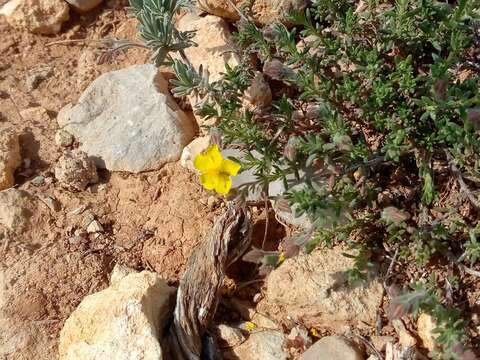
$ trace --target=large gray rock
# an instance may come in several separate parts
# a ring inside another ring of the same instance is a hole
[[[374,277],[366,282],[353,286],[346,284],[343,274],[346,270],[353,267],[353,259],[342,256],[342,249],[337,247],[332,249],[317,249],[310,254],[302,254],[286,260],[283,264],[269,274],[267,281],[267,290],[264,298],[258,305],[259,311],[267,314],[277,322],[283,323],[287,320],[286,316],[304,324],[307,328],[314,327],[325,327],[336,330],[339,326],[348,325],[356,326],[360,321],[374,325],[378,309],[381,304],[383,289],[380,281]]]
[[[345,338],[337,336],[328,336],[322,338],[301,355],[300,360],[364,360],[365,356],[357,349],[357,347]]]
[[[162,360],[162,351],[159,341],[162,328],[170,315],[171,297],[175,290],[170,287],[155,273],[144,271],[140,273],[131,273],[121,278],[116,278],[109,288],[86,297],[66,321],[60,335],[59,352],[59,360]]]
[[[117,71],[110,72],[99,77],[86,89],[75,106],[66,107],[57,118],[60,127],[72,134],[81,144],[81,149],[94,159],[96,166],[114,171],[139,172],[158,169],[166,163],[178,160],[184,147],[192,140],[195,132],[195,126],[192,122],[178,106],[168,91],[166,82],[153,65],[136,65]]]

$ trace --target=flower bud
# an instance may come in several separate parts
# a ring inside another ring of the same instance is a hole
[[[283,64],[280,60],[276,59],[272,59],[274,60],[269,61],[264,64],[263,70],[264,74],[268,76],[274,80],[282,80],[283,78],[283,68],[284,68]]]
[[[264,74],[274,80],[278,80],[280,81],[287,80],[294,75],[293,71],[287,67],[278,59],[272,59],[274,60],[268,61],[264,64],[263,71]]]
[[[288,141],[284,149],[283,156],[290,161],[294,161],[296,157],[297,153],[297,149],[296,149],[298,141],[297,140],[295,137],[291,137]]]
[[[218,145],[218,146],[221,150],[222,146],[222,137],[220,132],[218,128],[213,127],[209,129],[210,140],[210,144],[215,145],[213,144]]]

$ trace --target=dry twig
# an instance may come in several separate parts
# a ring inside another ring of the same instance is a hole
[[[220,298],[220,293],[227,266],[233,258],[238,258],[250,243],[251,233],[250,214],[244,205],[237,204],[230,204],[225,214],[217,220],[208,240],[192,254],[188,262],[186,271],[181,281],[178,289],[173,322],[168,331],[165,345],[169,353],[168,359],[185,360],[214,359],[217,353],[215,342],[213,337],[207,334],[207,329],[216,311]]]

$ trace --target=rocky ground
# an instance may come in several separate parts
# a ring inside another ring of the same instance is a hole
[[[225,207],[225,200],[203,189],[191,167],[191,158],[209,143],[199,133],[197,121],[182,104],[183,110],[168,92],[168,72],[159,75],[149,63],[149,53],[139,48],[101,63],[100,41],[112,37],[136,40],[136,21],[129,18],[123,3],[111,0],[90,10],[93,5],[75,1],[70,6],[62,0],[11,0],[0,11],[0,223],[0,359],[125,359],[160,359],[161,351],[158,339],[168,313],[168,304],[192,250],[202,242]],[[384,291],[380,280],[373,278],[366,284],[352,290],[346,288],[336,275],[351,266],[350,259],[341,256],[341,249],[330,249],[288,260],[269,276],[265,284],[259,282],[244,286],[235,280],[221,303],[214,327],[224,342],[222,346],[226,359],[353,359],[380,358],[382,352],[415,347],[430,349],[434,345],[426,318],[423,333],[414,338],[403,323],[383,327]],[[224,61],[234,63],[238,60],[228,52],[230,35],[227,23],[217,15],[236,18],[206,1],[204,7],[213,6],[212,16],[181,19],[187,28],[198,28],[197,41],[208,45],[191,50],[189,57],[199,63],[212,62],[209,69],[222,68]],[[270,213],[267,241],[273,250],[293,229],[280,225]],[[254,207],[254,241],[262,242],[266,222],[263,208]],[[267,2],[259,2],[265,23],[275,14]]]

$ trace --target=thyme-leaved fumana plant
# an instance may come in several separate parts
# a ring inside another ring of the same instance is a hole
[[[272,181],[282,180],[287,191],[275,200],[280,203],[288,201],[296,216],[307,215],[312,225],[290,241],[285,257],[290,257],[302,249],[310,251],[320,244],[344,243],[352,250],[347,256],[354,257],[354,268],[347,272],[347,279],[352,282],[362,279],[379,259],[390,259],[386,264],[396,261],[421,270],[440,269],[454,273],[458,290],[466,283],[480,285],[474,268],[480,261],[479,223],[480,107],[480,8],[478,0],[460,0],[445,2],[430,0],[365,1],[343,0],[311,0],[305,12],[290,15],[291,27],[276,23],[260,29],[250,18],[248,7],[243,8],[235,37],[243,63],[235,68],[226,67],[223,79],[210,83],[207,70],[193,68],[182,50],[194,44],[194,33],[176,30],[174,20],[175,13],[190,6],[185,0],[130,0],[133,12],[140,22],[139,35],[153,51],[156,64],[171,63],[176,73],[173,92],[178,96],[197,95],[203,99],[194,110],[200,116],[215,119],[225,142],[243,150],[242,170],[252,169],[258,180],[238,190],[238,195],[245,195],[259,187],[265,190]],[[444,273],[418,285],[397,300],[402,310],[427,312],[436,319],[439,346],[437,352],[441,358],[464,358],[471,355],[466,349],[471,342],[465,329],[469,321],[461,320],[468,308],[464,290],[456,292],[449,279]],[[256,71],[262,71],[273,90],[274,101],[270,109],[245,109],[242,102],[245,90],[249,87]]]

